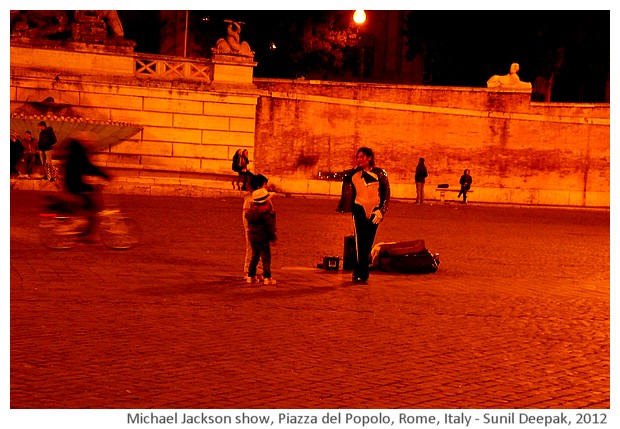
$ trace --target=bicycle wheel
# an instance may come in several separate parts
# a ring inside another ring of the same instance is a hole
[[[71,221],[67,219],[55,219],[42,221],[39,227],[39,237],[40,241],[45,247],[58,250],[69,249],[75,246],[76,240],[76,235],[67,233],[71,226]]]
[[[138,223],[133,219],[126,217],[120,217],[108,221],[102,222],[99,234],[102,243],[110,248],[119,250],[128,249],[139,243],[141,238],[141,229]]]

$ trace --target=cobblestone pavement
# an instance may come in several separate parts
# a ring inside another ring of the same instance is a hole
[[[42,192],[12,190],[10,196],[10,393],[11,408],[250,408],[470,408],[610,408],[610,211],[501,207],[449,204],[422,205],[394,202],[379,229],[377,241],[400,241],[424,238],[429,249],[442,255],[438,273],[427,275],[371,274],[369,286],[351,284],[349,273],[316,269],[323,256],[342,255],[344,236],[352,232],[350,216],[334,214],[335,199],[277,198],[279,241],[273,252],[275,286],[250,286],[241,281],[244,248],[240,197],[206,198],[115,196],[144,229],[144,241],[134,249],[116,252],[99,245],[82,245],[67,251],[47,251],[37,240],[37,218]]]

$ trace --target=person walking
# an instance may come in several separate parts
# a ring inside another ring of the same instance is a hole
[[[11,178],[19,177],[20,174],[17,168],[17,166],[21,158],[24,151],[24,147],[17,133],[11,132],[10,137],[10,174]]]
[[[36,139],[33,138],[31,131],[27,130],[24,134],[23,142],[24,146],[25,173],[29,179],[34,172],[34,168],[38,155],[38,148]]]
[[[272,285],[277,283],[272,277],[271,266],[271,243],[275,243],[277,238],[276,233],[276,219],[275,212],[269,201],[272,195],[263,187],[252,192],[252,201],[250,209],[245,215],[248,222],[248,236],[252,250],[252,256],[249,264],[247,282],[252,284],[257,282],[256,272],[259,260],[263,262],[263,283],[266,285]]]
[[[465,169],[459,181],[461,187],[459,192],[457,198],[463,195],[463,203],[466,204],[467,202],[467,192],[470,190],[472,182],[472,176],[470,175],[470,171],[469,169]]]
[[[415,173],[416,195],[416,203],[422,205],[424,200],[424,190],[425,180],[428,175],[426,166],[425,165],[425,158],[419,158],[419,161],[416,167]]]
[[[379,224],[383,219],[384,215],[388,208],[390,197],[390,187],[386,170],[375,167],[375,156],[373,150],[367,147],[360,147],[356,153],[356,167],[343,173],[343,184],[341,198],[336,211],[343,213],[352,212],[355,234],[356,256],[352,277],[354,283],[368,284],[369,268],[371,251]]]
[[[56,137],[52,126],[48,127],[44,121],[40,121],[38,125],[40,131],[38,145],[40,159],[44,170],[44,180],[49,180],[53,182],[55,179],[52,159],[53,151],[53,146],[56,142]]]

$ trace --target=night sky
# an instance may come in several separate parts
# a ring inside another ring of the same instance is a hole
[[[449,86],[483,87],[490,75],[507,73],[509,65],[514,62],[521,64],[520,79],[533,83],[538,76],[548,78],[553,74],[555,87],[552,101],[607,102],[610,67],[610,10],[557,11],[513,11],[427,11],[410,12],[403,33],[408,59],[424,54],[425,72],[433,78],[424,84]],[[307,21],[320,22],[329,16],[339,15],[333,22],[336,30],[352,25],[350,18],[352,11],[287,11],[279,10],[239,11],[194,11],[190,11],[190,28],[195,44],[206,48],[193,56],[208,56],[217,39],[225,35],[224,19],[243,21],[242,40],[247,41],[256,53],[255,59],[259,64],[255,71],[255,77],[270,77],[291,78],[310,72],[317,57],[304,52],[301,36]],[[161,20],[158,11],[119,11],[127,38],[137,42],[136,52],[159,53]],[[345,47],[341,68],[354,67],[353,49]],[[272,43],[278,46],[277,50],[269,49]]]

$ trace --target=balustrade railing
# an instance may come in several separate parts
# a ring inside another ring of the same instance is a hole
[[[135,57],[134,74],[138,77],[152,77],[173,80],[182,79],[202,81],[210,84],[213,79],[213,66],[210,60],[187,59],[155,55],[140,55]]]

